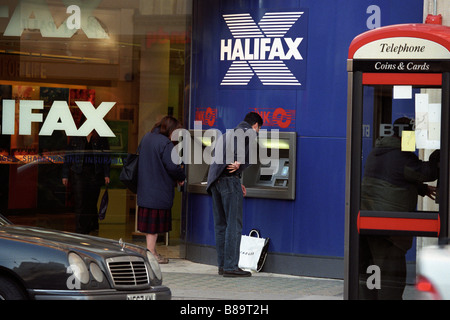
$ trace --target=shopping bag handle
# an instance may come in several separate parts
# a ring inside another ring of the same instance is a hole
[[[259,231],[255,229],[253,229],[249,232],[249,236],[252,236],[252,233],[256,233],[257,234],[257,238],[260,238]]]

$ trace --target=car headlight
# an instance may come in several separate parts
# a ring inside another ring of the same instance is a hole
[[[89,266],[90,271],[96,281],[100,283],[103,281],[104,277],[103,273],[99,266],[96,264],[97,263],[91,262]]]
[[[81,283],[86,284],[89,282],[89,272],[85,263],[82,258],[78,255],[72,252],[68,254],[68,259],[70,266],[70,267],[76,279],[78,279]]]
[[[147,258],[150,264],[150,266],[154,273],[157,279],[161,280],[162,279],[162,275],[160,267],[158,262],[154,255],[149,251],[147,249]]]

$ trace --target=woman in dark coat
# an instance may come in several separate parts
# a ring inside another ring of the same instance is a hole
[[[172,152],[174,145],[171,140],[171,136],[174,130],[181,127],[180,123],[174,117],[166,116],[158,123],[142,138],[139,149],[138,191],[137,189],[138,219],[137,227],[139,231],[146,234],[147,247],[158,259],[159,263],[168,263],[167,259],[161,257],[156,251],[156,243],[158,234],[167,232],[171,230],[171,209],[173,204],[174,192],[174,188],[176,184],[183,185],[185,178],[185,173],[181,166],[172,161]]]

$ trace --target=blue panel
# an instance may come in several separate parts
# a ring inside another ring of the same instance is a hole
[[[244,202],[244,218],[243,233],[248,234],[249,231],[254,228],[259,230],[261,237],[270,238],[269,252],[283,252],[288,253],[292,252],[292,240],[294,230],[292,224],[294,214],[295,215],[293,206],[294,202],[287,200],[279,200],[257,199],[247,198]]]
[[[214,232],[211,197],[204,195],[190,194],[188,201],[187,235],[187,242],[209,245],[215,245]]]
[[[305,137],[299,139],[299,152],[297,164],[297,176],[302,180],[298,185],[293,225],[294,231],[293,251],[297,253],[337,256],[343,256],[345,203],[345,169],[345,152],[346,140],[341,138],[311,138]]]

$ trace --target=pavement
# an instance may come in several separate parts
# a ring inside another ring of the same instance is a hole
[[[233,278],[225,278],[219,275],[216,266],[197,263],[183,259],[170,259],[169,263],[161,266],[163,277],[163,284],[169,287],[172,293],[172,300],[344,300],[344,280],[336,279],[305,277],[262,272],[258,273],[253,273],[251,277]],[[407,285],[404,295],[404,300],[414,300],[415,292],[413,286]]]
[[[216,266],[201,264],[182,259],[170,259],[170,263],[160,266],[163,273],[163,284],[169,287],[172,292],[172,300],[299,300],[303,299],[310,300],[343,300],[343,280],[328,279],[283,275],[263,272],[257,273],[253,273],[251,277],[235,278],[228,278],[218,275],[218,271]]]

